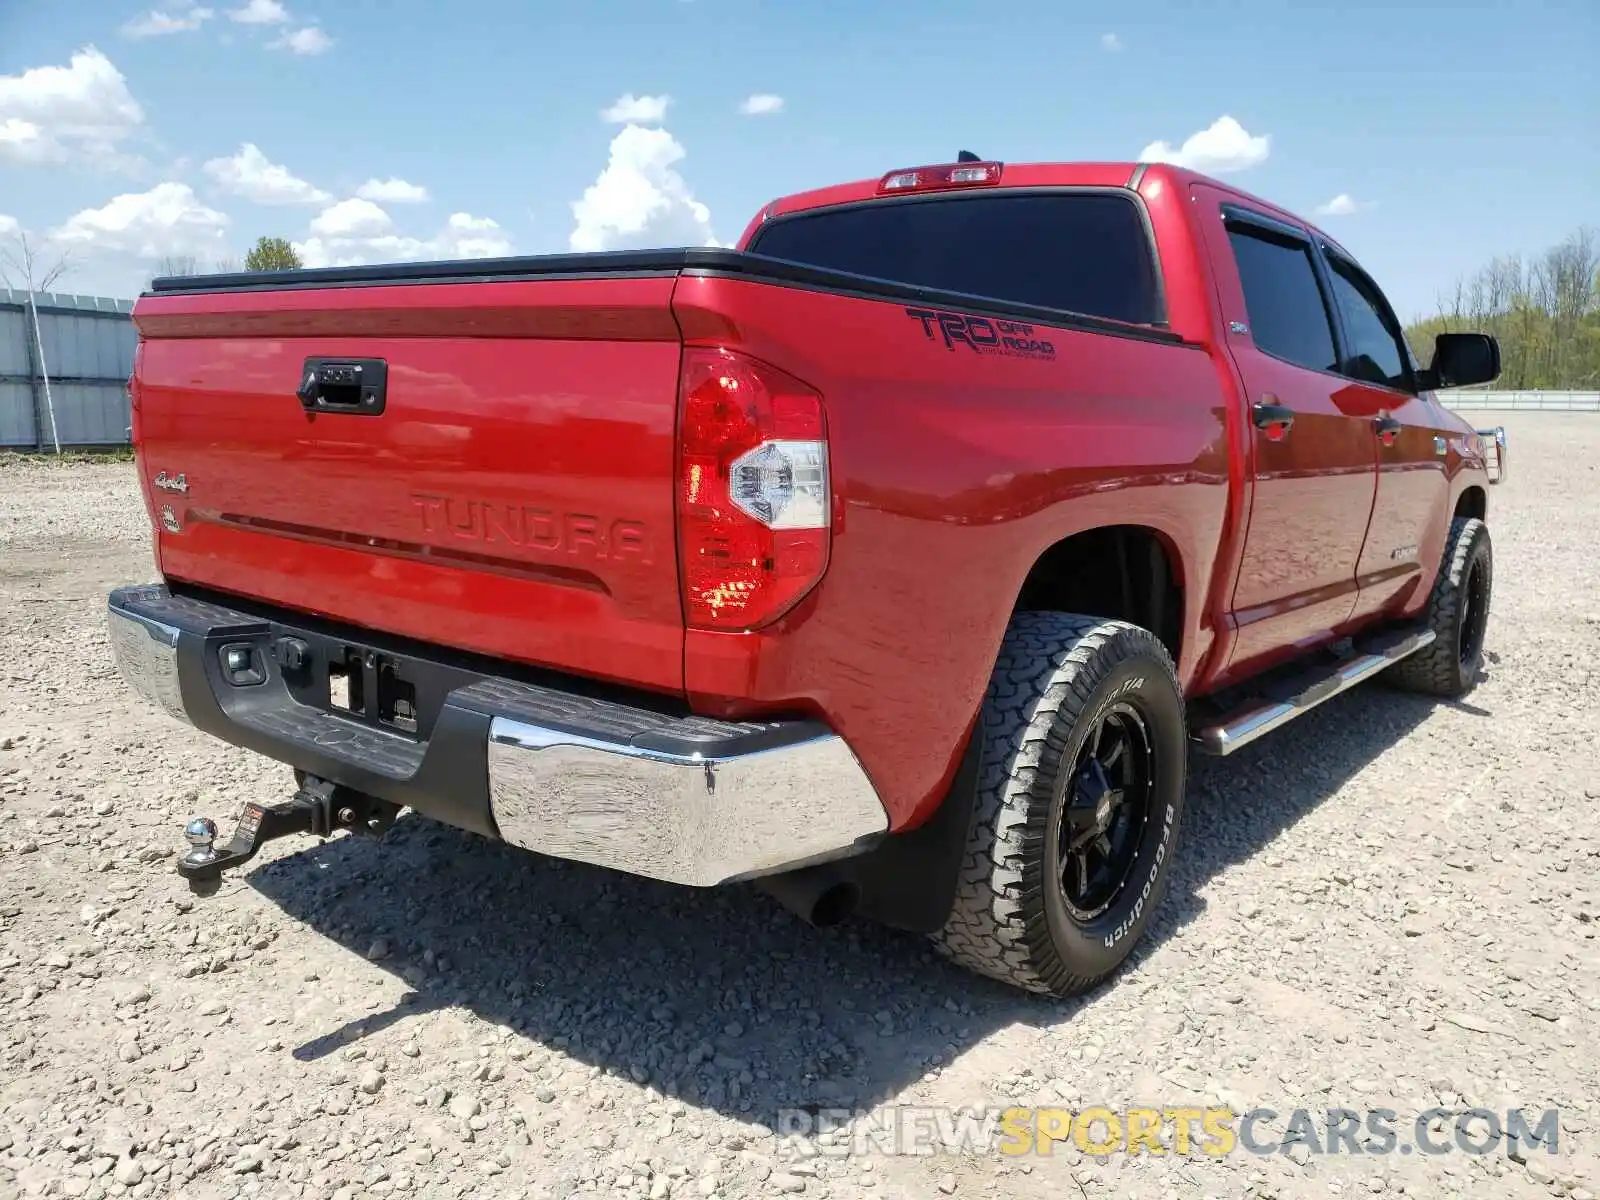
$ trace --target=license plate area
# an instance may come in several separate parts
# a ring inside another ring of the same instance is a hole
[[[289,635],[274,638],[270,653],[287,691],[296,702],[416,740],[425,740],[451,681],[421,661],[326,637]]]
[[[326,691],[321,704],[327,711],[415,737],[419,731],[417,684],[408,678],[405,664],[393,656],[369,649],[344,645],[328,655],[323,673]]]

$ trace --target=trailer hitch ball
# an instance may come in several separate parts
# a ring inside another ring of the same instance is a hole
[[[215,857],[214,843],[218,834],[217,826],[209,818],[195,817],[186,825],[185,838],[190,847],[188,858],[196,864],[206,862]]]
[[[186,826],[184,836],[189,848],[183,859],[184,864],[193,868],[201,868],[213,862],[218,856],[213,846],[219,833],[213,820],[202,817],[194,817]],[[186,876],[191,892],[200,896],[213,896],[220,888],[221,878],[219,873],[192,873]]]
[[[382,836],[398,814],[398,806],[340,787],[332,782],[307,775],[300,780],[300,787],[288,801],[270,805],[247,801],[230,841],[220,848],[215,845],[218,834],[217,826],[207,818],[195,817],[185,826],[184,837],[189,848],[177,862],[177,870],[195,895],[207,897],[218,893],[222,874],[251,860],[265,843],[296,834],[309,833],[326,839],[339,829]]]

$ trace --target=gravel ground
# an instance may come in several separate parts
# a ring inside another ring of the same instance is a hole
[[[1600,417],[1510,415],[1515,476],[1490,499],[1498,562],[1486,681],[1462,703],[1439,705],[1367,685],[1223,763],[1197,759],[1173,892],[1135,960],[1110,987],[1079,1003],[1038,1002],[936,961],[921,941],[860,924],[814,932],[748,888],[700,893],[535,857],[408,817],[383,841],[280,841],[211,901],[193,902],[172,871],[181,822],[198,810],[230,823],[243,801],[283,798],[288,771],[176,725],[127,697],[109,659],[102,613],[107,588],[153,577],[142,508],[129,465],[0,466],[0,1200],[22,1195],[340,1196],[963,1197],[1415,1196],[1508,1198],[1600,1192],[1600,820],[1600,554]],[[1436,1106],[1561,1111],[1557,1152],[1416,1154],[1083,1154],[1069,1139],[1048,1156],[840,1154],[845,1145],[774,1136],[780,1108],[903,1105],[1182,1106],[1216,1104],[1278,1111],[1256,1138],[1275,1136],[1294,1110],[1393,1108],[1403,1144],[1416,1114]]]

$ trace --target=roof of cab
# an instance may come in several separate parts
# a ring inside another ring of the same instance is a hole
[[[1216,187],[1262,209],[1265,214],[1304,225],[1328,244],[1342,251],[1344,247],[1305,218],[1270,201],[1196,171],[1166,163],[1116,162],[1050,162],[1004,163],[998,188],[1043,187],[1115,187],[1142,190],[1146,179],[1163,179],[1185,190],[1191,184],[1200,183]],[[897,197],[880,194],[879,185],[887,175],[935,164],[919,164],[892,169],[881,175],[804,191],[775,199],[756,214],[737,243],[743,248],[761,225],[777,217],[834,206]]]

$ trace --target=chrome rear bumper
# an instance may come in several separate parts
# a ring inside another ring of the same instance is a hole
[[[188,723],[179,686],[177,665],[179,630],[175,627],[136,611],[120,610],[113,603],[109,615],[109,637],[115,660],[126,683],[134,692],[175,719]]]
[[[304,702],[291,694],[275,649],[286,636],[317,646],[364,647],[329,632],[168,593],[164,587],[120,588],[109,596],[110,645],[132,691],[177,720],[330,781],[530,850],[685,885],[706,886],[788,870],[863,850],[888,829],[887,815],[863,769],[840,737],[814,721],[725,722],[467,671],[437,663],[419,648],[374,647],[416,677],[441,679],[442,700],[426,722],[425,737],[411,736]],[[233,686],[220,666],[222,648],[255,647],[265,670],[265,682]]]
[[[552,856],[608,866],[649,877],[702,886],[777,872],[830,859],[888,828],[885,812],[866,776],[841,738],[818,728],[799,729],[762,749],[677,752],[600,739],[498,716],[491,722],[488,755],[489,788],[495,820],[505,841]]]

